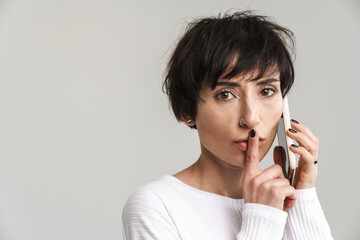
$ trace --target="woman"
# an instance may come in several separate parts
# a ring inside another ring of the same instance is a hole
[[[292,32],[272,22],[265,17],[247,11],[229,15],[200,19],[190,24],[186,32],[177,45],[169,62],[164,86],[176,118],[198,131],[201,147],[201,155],[193,165],[172,176],[167,175],[138,189],[128,200],[123,211],[124,233],[125,239],[332,239],[331,233],[317,197],[315,187],[319,141],[306,126],[293,119],[287,135],[297,141],[299,145],[293,145],[290,150],[300,155],[294,188],[284,176],[281,165],[281,148],[274,148],[274,165],[264,170],[260,170],[259,163],[270,149],[276,135],[277,125],[282,114],[283,98],[292,86],[294,78],[293,63],[289,52],[293,49]]]

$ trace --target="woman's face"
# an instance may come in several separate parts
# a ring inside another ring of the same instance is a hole
[[[264,75],[264,77],[256,81],[249,81],[253,75],[251,74],[242,75],[229,79],[220,79],[214,91],[207,87],[200,90],[200,98],[204,101],[199,101],[197,110],[196,123],[201,144],[202,152],[202,156],[212,159],[225,166],[241,167],[245,167],[245,155],[247,148],[247,140],[251,129],[255,129],[256,133],[260,137],[259,146],[259,158],[262,159],[270,148],[274,139],[277,128],[277,124],[282,114],[283,103],[278,72],[272,74]],[[240,118],[242,122],[246,126],[240,126]]]

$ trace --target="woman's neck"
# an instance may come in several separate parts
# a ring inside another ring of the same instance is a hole
[[[242,182],[244,174],[244,168],[231,166],[218,159],[214,156],[210,156],[206,152],[202,151],[202,153],[198,160],[191,166],[178,173],[173,176],[176,177],[183,182],[191,186],[201,190],[240,200],[243,196]]]

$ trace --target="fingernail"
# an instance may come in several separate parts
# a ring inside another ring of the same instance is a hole
[[[299,122],[293,119],[291,119],[292,122],[298,124]]]
[[[297,148],[299,147],[295,144],[291,144],[292,147]]]
[[[295,131],[295,130],[290,128],[289,131],[292,133],[297,133],[297,131]]]
[[[317,159],[315,162],[314,160],[314,164],[317,164],[318,163]]]
[[[255,133],[256,134],[254,129],[253,128],[250,132],[250,137],[253,137],[251,138],[255,137]]]

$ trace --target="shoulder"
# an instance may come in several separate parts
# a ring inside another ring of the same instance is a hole
[[[150,207],[154,209],[157,205],[161,205],[161,199],[158,195],[159,191],[161,192],[161,185],[160,185],[156,182],[151,182],[143,186],[138,187],[128,198],[124,208],[124,211],[133,211],[140,208],[142,209]]]
[[[163,196],[166,196],[165,192],[171,187],[164,182],[164,177],[149,183],[136,189],[136,191],[130,195],[123,209],[122,215],[124,230],[127,236],[132,235],[138,235],[149,234],[153,236],[156,235],[165,235],[169,234],[173,235],[176,229],[172,222],[172,218]]]
[[[168,214],[167,210],[170,204],[178,193],[177,187],[173,180],[170,176],[164,176],[160,178],[136,189],[129,197],[124,207],[123,212],[123,216],[125,219],[131,217],[142,217],[152,215],[161,215],[163,216]]]

